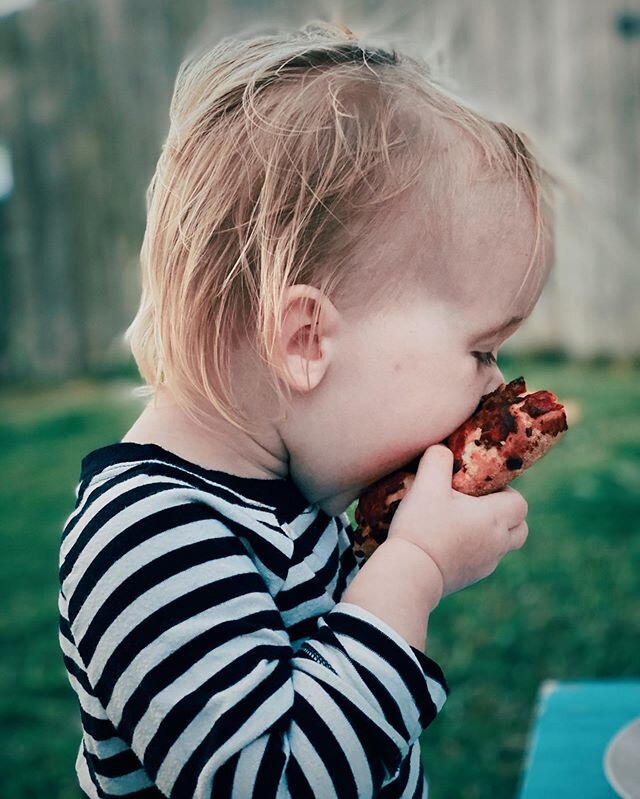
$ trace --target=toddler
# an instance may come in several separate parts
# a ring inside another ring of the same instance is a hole
[[[69,680],[78,698],[83,732],[75,768],[86,797],[282,799],[426,798],[428,789],[420,757],[420,735],[441,710],[449,691],[442,669],[426,652],[428,618],[444,597],[491,574],[504,554],[522,546],[527,536],[527,503],[512,487],[485,497],[469,497],[451,489],[452,454],[439,443],[473,412],[481,397],[504,381],[495,359],[499,348],[533,310],[552,263],[550,179],[522,135],[466,107],[433,81],[425,64],[396,51],[366,46],[347,30],[317,21],[298,30],[225,39],[186,58],[178,72],[170,111],[171,125],[147,194],[147,225],[141,251],[142,302],[126,336],[152,399],[124,437],[83,457],[75,509],[64,525],[60,555],[60,643]],[[366,486],[421,454],[416,481],[398,508],[387,539],[365,563],[355,559],[347,510]]]

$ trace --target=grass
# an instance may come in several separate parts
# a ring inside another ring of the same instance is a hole
[[[530,388],[552,388],[562,399],[580,402],[582,415],[553,454],[513,483],[528,499],[530,536],[523,550],[508,554],[492,576],[444,600],[430,618],[428,654],[442,665],[452,692],[441,715],[422,735],[422,750],[433,799],[515,799],[538,687],[542,680],[637,676],[637,631],[640,627],[640,596],[637,577],[640,570],[640,434],[640,368],[631,364],[586,364],[520,360],[505,366],[507,379],[524,373]],[[4,590],[3,612],[0,616],[0,724],[5,732],[0,758],[5,799],[78,799],[74,763],[80,732],[76,701],[67,680],[57,642],[57,562],[60,530],[72,508],[81,458],[92,449],[118,440],[136,416],[141,404],[126,397],[127,381],[76,380],[58,387],[4,389],[0,394],[0,462],[3,478],[0,506],[1,579]]]

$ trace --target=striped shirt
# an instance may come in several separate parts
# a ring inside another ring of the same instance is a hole
[[[346,513],[331,517],[305,499],[290,478],[271,480],[237,476],[196,465],[155,444],[115,443],[90,452],[82,461],[75,508],[63,526],[60,551],[59,640],[69,680],[78,700],[82,730],[76,765],[80,786],[88,797],[282,799],[334,799],[427,797],[428,789],[421,762],[419,737],[441,709],[449,690],[439,666],[373,613],[339,599],[361,566],[352,552],[352,532]]]

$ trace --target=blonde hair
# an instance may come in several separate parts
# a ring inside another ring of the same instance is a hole
[[[141,250],[142,292],[139,309],[125,335],[146,385],[141,392],[150,395],[164,384],[190,417],[206,427],[207,417],[201,408],[210,406],[239,429],[250,431],[251,421],[239,413],[231,384],[231,353],[245,339],[265,364],[272,368],[279,335],[284,292],[288,286],[300,283],[316,286],[342,309],[393,302],[426,276],[424,263],[394,264],[394,274],[358,256],[382,215],[388,219],[394,207],[420,188],[420,208],[434,233],[450,219],[456,194],[473,178],[511,178],[524,189],[536,214],[536,247],[522,285],[533,275],[538,243],[545,230],[552,178],[538,163],[527,137],[470,109],[430,77],[429,67],[419,59],[377,47],[368,49],[350,30],[317,20],[293,32],[225,38],[215,45],[197,49],[180,64],[170,108],[170,128],[147,193],[147,224]],[[291,393],[275,368],[266,370],[279,399]],[[470,160],[451,147],[454,138],[465,144]]]

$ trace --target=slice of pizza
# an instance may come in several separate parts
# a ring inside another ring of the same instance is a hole
[[[479,496],[500,490],[548,452],[560,439],[568,428],[564,407],[550,391],[527,392],[524,377],[520,377],[484,396],[471,417],[442,442],[452,450],[454,456],[452,488],[468,495]],[[361,495],[355,510],[356,527],[353,548],[357,557],[368,558],[386,538],[395,511],[414,480],[421,456],[372,484]]]

